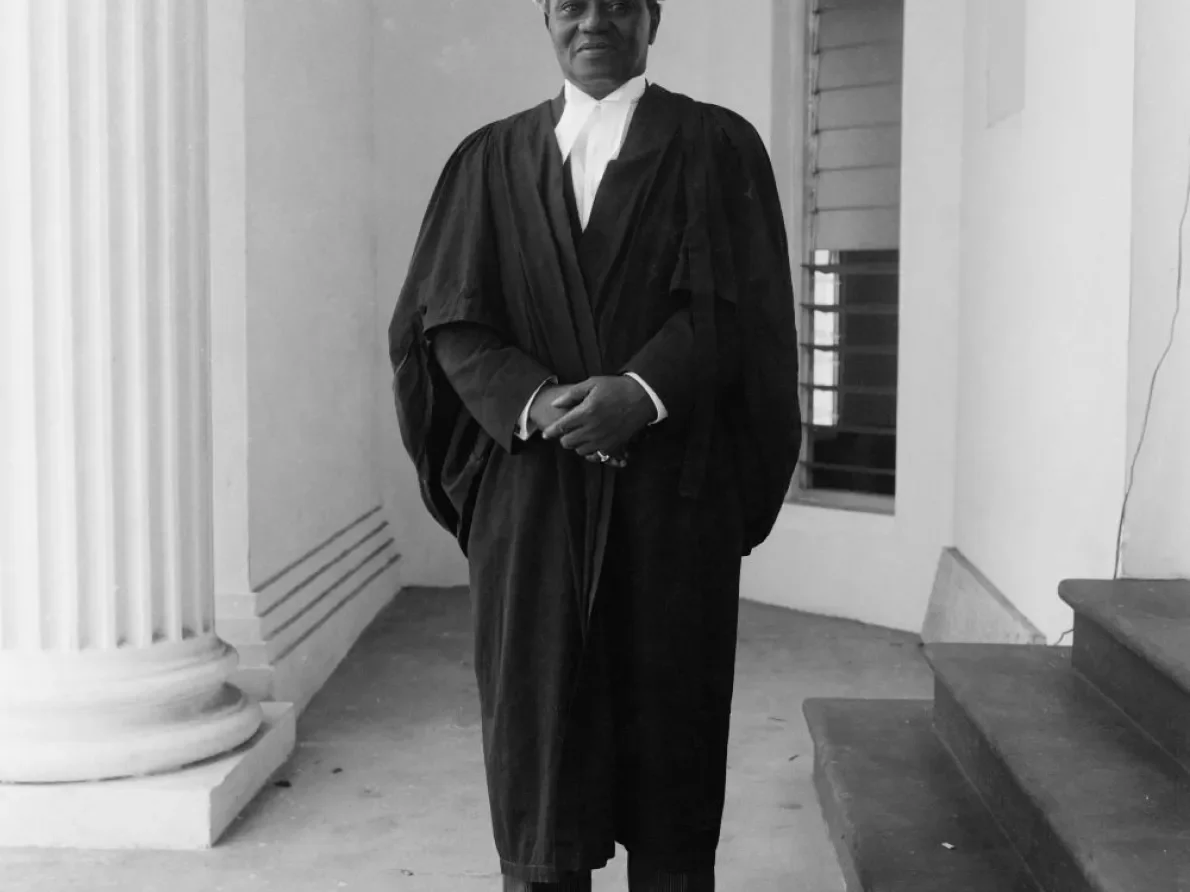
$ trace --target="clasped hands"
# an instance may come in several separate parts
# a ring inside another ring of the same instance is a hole
[[[626,444],[640,431],[656,418],[656,408],[644,388],[629,376],[596,376],[576,384],[547,386],[539,392],[530,409],[530,420],[546,439],[556,441],[564,448],[575,452],[586,461],[607,463],[614,467],[624,467],[627,462]]]

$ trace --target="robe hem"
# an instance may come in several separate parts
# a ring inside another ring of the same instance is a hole
[[[527,864],[500,859],[501,871],[503,875],[528,883],[557,883],[569,875],[602,869],[608,865],[614,855],[614,845],[609,854],[594,856],[588,859],[581,853],[570,863],[559,865],[549,865]]]
[[[637,845],[620,840],[616,840],[622,845],[635,868],[647,871],[659,871],[664,873],[685,874],[715,869],[717,862],[717,850],[660,853],[650,852]],[[588,861],[581,854],[576,857],[573,864],[551,866],[547,865],[526,864],[500,859],[501,874],[528,883],[556,883],[575,874],[591,872],[604,868],[611,862],[615,853],[613,846],[610,854],[596,857]]]

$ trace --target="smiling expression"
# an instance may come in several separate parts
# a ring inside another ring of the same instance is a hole
[[[660,8],[656,0],[551,0],[551,11],[547,14],[546,22],[560,64],[567,79],[596,99],[602,99],[631,79],[645,73],[649,48],[655,39],[660,20]]]

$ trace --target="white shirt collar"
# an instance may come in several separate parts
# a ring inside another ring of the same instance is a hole
[[[573,104],[581,108],[591,109],[596,105],[603,103],[634,102],[639,100],[649,85],[646,76],[642,74],[627,81],[619,88],[601,100],[595,99],[567,79],[564,83],[564,96],[567,108]]]
[[[568,158],[592,111],[599,106],[609,106],[618,110],[622,109],[624,117],[633,105],[640,100],[648,86],[648,82],[644,74],[631,79],[601,101],[595,99],[568,80],[564,84],[565,107],[555,131],[563,159]]]

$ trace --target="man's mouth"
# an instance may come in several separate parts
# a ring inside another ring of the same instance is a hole
[[[608,43],[597,42],[599,43],[586,43],[579,47],[578,52],[596,53],[609,52],[614,48]]]

